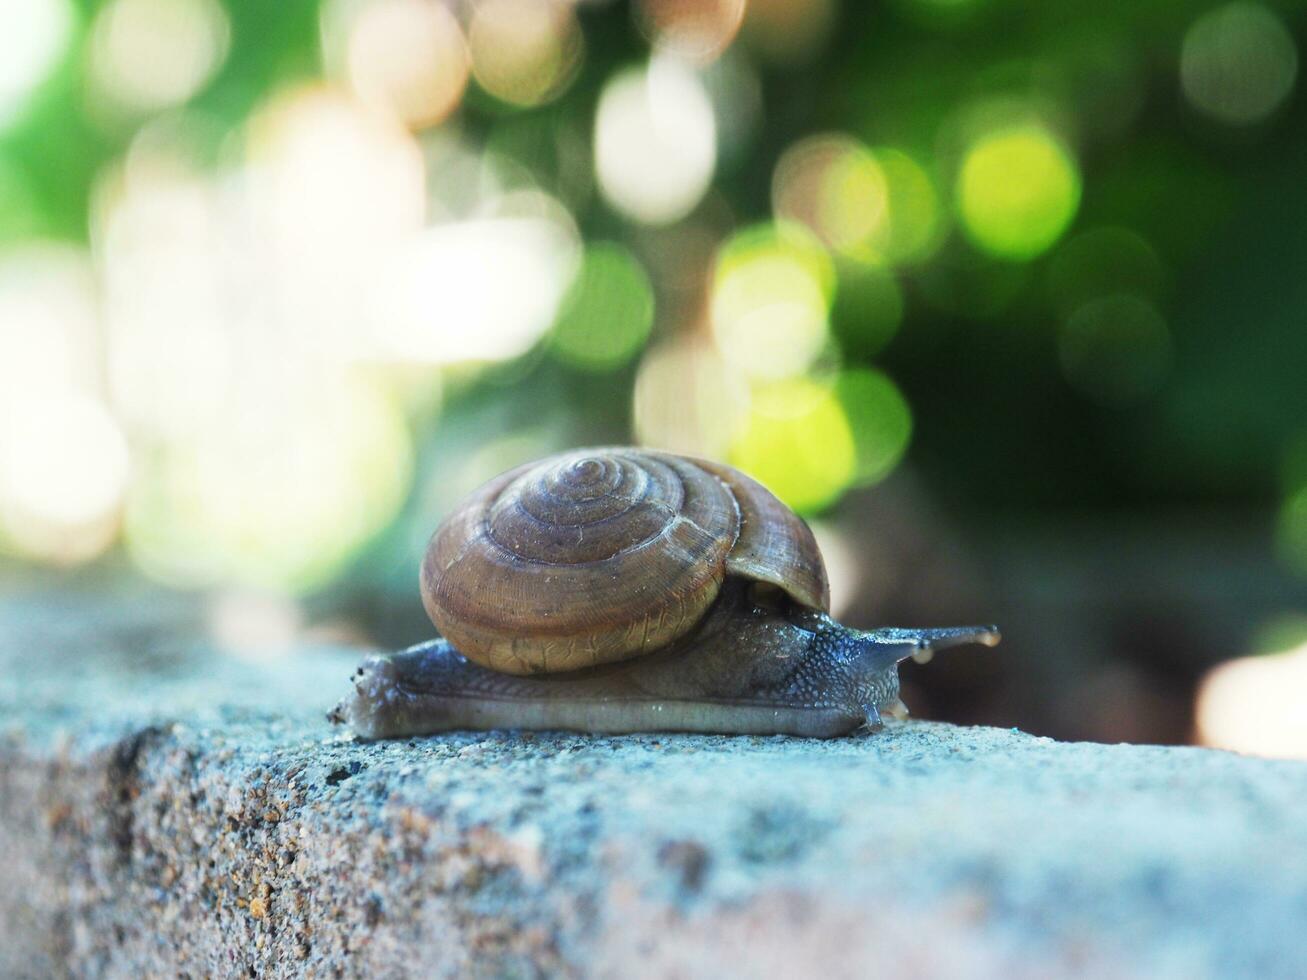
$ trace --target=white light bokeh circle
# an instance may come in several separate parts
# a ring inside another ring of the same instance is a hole
[[[1303,710],[1303,693],[1307,688],[1307,643],[1287,651],[1235,659],[1219,665],[1208,673],[1201,684],[1195,710],[1199,741],[1205,745],[1261,756],[1284,758],[1307,759],[1307,715]]]
[[[535,192],[523,192],[510,207],[501,202],[501,212],[437,224],[424,230],[398,255],[380,284],[373,308],[372,348],[381,359],[441,365],[506,360],[525,354],[548,331],[574,275],[580,252],[579,236],[569,214],[555,201]]]
[[[649,348],[641,359],[634,390],[634,419],[636,436],[641,445],[692,455],[724,460],[734,439],[747,421],[751,393],[746,378],[728,363],[709,340],[691,335],[685,335]]]
[[[75,14],[69,0],[5,0],[0,6],[0,128],[20,111],[33,89],[41,83],[55,67],[67,47],[75,22]]]
[[[640,0],[634,7],[637,22],[654,46],[699,64],[707,64],[719,57],[733,41],[740,27],[746,7],[745,0]]]
[[[147,111],[185,103],[208,83],[226,58],[230,41],[230,26],[224,7],[216,0],[114,0],[98,13],[92,31],[89,69],[96,91],[124,108]]]
[[[87,395],[63,389],[0,405],[0,526],[7,541],[28,557],[59,563],[79,562],[98,555],[113,539],[127,484],[129,465],[128,445],[117,423],[101,403]]]
[[[90,262],[84,250],[68,245],[36,243],[0,255],[0,545],[34,560],[63,564],[86,561],[106,549],[115,537],[128,474],[128,451],[123,432],[99,398],[101,357],[99,304]]]
[[[347,31],[346,58],[349,80],[355,92],[368,103],[389,110],[412,127],[434,125],[447,117],[460,104],[469,78],[470,60],[465,39],[456,18],[443,3],[420,0],[376,0],[363,6],[352,18]]]
[[[392,117],[368,111],[361,103],[327,89],[306,89],[279,97],[253,121],[247,170],[262,280],[273,294],[271,315],[305,347],[346,357],[356,353],[361,324],[366,320],[376,282],[388,274],[398,255],[421,230],[426,210],[425,166],[419,146],[411,134]]]
[[[711,102],[698,75],[671,57],[657,57],[645,68],[626,69],[609,80],[601,92],[595,126],[595,157],[599,186],[606,199],[618,210],[637,221],[657,225],[673,223],[690,212],[707,191],[716,164],[716,127]]]
[[[93,271],[85,250],[68,245],[36,242],[0,253],[0,396],[15,398],[27,392],[38,397],[42,392],[62,388],[93,391],[99,377],[99,312]]]
[[[534,106],[549,102],[561,95],[577,76],[584,52],[583,38],[572,4],[563,0],[480,0],[473,6],[467,33],[473,73],[481,87],[498,98],[515,105]]]

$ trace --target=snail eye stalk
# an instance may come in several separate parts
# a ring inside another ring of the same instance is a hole
[[[888,627],[860,633],[859,638],[865,644],[862,655],[870,661],[874,669],[884,669],[910,658],[920,663],[929,662],[938,650],[956,646],[975,644],[992,647],[1000,643],[1001,635],[995,626],[967,626],[958,627],[919,629]]]

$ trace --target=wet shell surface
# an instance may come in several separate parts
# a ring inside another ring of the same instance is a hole
[[[442,635],[470,660],[498,671],[515,674],[559,673],[635,657],[661,648],[692,630],[715,600],[727,575],[776,585],[801,605],[827,612],[830,590],[819,550],[807,525],[758,482],[727,466],[661,452],[614,448],[572,451],[523,466],[495,478],[470,495],[434,533],[421,568],[423,604]]]

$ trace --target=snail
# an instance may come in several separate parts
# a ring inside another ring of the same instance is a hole
[[[829,617],[829,584],[821,555],[809,526],[757,481],[726,465],[657,451],[607,447],[564,453],[505,472],[472,493],[435,532],[421,566],[423,604],[442,637],[395,654],[370,657],[352,677],[353,691],[327,716],[366,739],[420,735],[455,729],[555,729],[599,733],[666,731],[830,737],[880,725],[882,713],[904,714],[896,665],[909,656],[924,660],[936,649],[966,643],[997,644],[995,627],[855,630]]]

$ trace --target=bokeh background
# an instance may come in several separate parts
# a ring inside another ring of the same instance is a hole
[[[811,519],[830,561],[837,614],[854,625],[999,621],[1005,645],[905,668],[906,697],[918,715],[1022,727],[1058,737],[1217,744],[1267,754],[1307,756],[1307,127],[1299,66],[1307,12],[1301,2],[945,0],[576,0],[4,0],[0,25],[0,582],[8,593],[55,589],[129,605],[182,596],[189,630],[233,656],[270,657],[309,641],[398,647],[430,633],[414,585],[420,552],[437,521],[463,493],[510,465],[569,446],[633,442],[717,458],[746,469]]]

